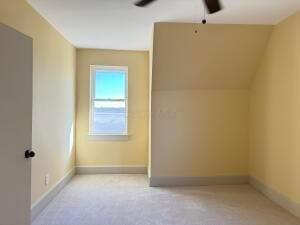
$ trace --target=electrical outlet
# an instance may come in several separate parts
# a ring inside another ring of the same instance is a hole
[[[50,184],[50,176],[51,175],[47,174],[45,176],[45,184],[46,186]]]

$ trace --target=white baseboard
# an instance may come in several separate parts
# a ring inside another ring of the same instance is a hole
[[[250,176],[249,178],[249,182],[251,186],[252,186],[267,197],[276,203],[280,206],[287,210],[296,216],[300,218],[300,204],[291,200],[282,194],[270,188],[257,179],[253,177]]]
[[[65,186],[72,178],[75,174],[75,168],[69,172],[59,181],[46,193],[36,202],[31,206],[31,221],[33,221],[45,208],[55,197]]]
[[[177,177],[167,176],[169,177],[163,176],[165,177],[157,176],[153,176],[149,178],[149,184],[151,187],[155,187],[176,186],[194,186],[215,185],[228,185],[247,184],[248,182],[248,176],[246,175],[244,176],[223,176],[201,177]]]
[[[77,166],[76,169],[76,174],[147,174],[147,167],[145,166]]]

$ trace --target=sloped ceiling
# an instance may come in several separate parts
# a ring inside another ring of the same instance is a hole
[[[176,23],[156,23],[154,26],[153,63],[153,90],[172,90],[195,89],[247,89],[250,85],[266,46],[273,27],[266,25],[207,25]]]

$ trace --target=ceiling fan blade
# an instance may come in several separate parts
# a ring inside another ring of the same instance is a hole
[[[217,12],[221,10],[222,10],[223,7],[222,6],[219,0],[204,0],[204,4],[205,3],[208,10],[209,14],[212,14]]]
[[[155,1],[156,0],[141,0],[137,2],[136,1],[135,5],[140,7],[144,7],[151,3]]]

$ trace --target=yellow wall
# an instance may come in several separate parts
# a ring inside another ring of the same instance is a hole
[[[76,135],[76,153],[77,165],[82,166],[97,166],[118,165],[122,166],[135,165],[147,166],[148,150],[148,96],[149,70],[148,66],[149,62],[148,56],[148,52],[136,51],[91,50],[77,49],[77,104]],[[130,136],[128,141],[104,141],[94,140],[88,137],[89,117],[89,89],[90,65],[128,66],[129,70],[128,78],[129,88],[129,134]]]
[[[154,28],[153,65],[153,90],[175,90],[198,89],[249,89],[252,79],[255,74],[272,30],[272,26],[256,25],[207,25],[180,23],[155,23]]]
[[[251,91],[251,101],[250,158],[250,175],[254,177],[272,189],[277,191],[292,200],[300,203],[300,137],[300,79],[300,12],[276,26],[253,84]]]
[[[248,90],[184,90],[182,91],[155,91],[152,95],[152,159],[151,176],[201,176],[238,175],[247,175],[248,170],[247,166],[248,154],[248,134],[247,130],[248,116]]]
[[[1,0],[0,7],[0,22],[14,28],[19,31],[33,38],[33,116],[33,133],[32,148],[38,154],[32,161],[32,203],[34,203],[69,171],[74,167],[74,147],[72,144],[72,128],[74,124],[74,106],[75,60],[75,48],[58,33],[35,11],[27,4],[25,0]],[[48,172],[51,177],[51,183],[47,186],[44,185],[44,177]]]
[[[238,176],[248,174],[248,130],[249,96],[248,89],[256,70],[271,32],[273,26],[235,25],[208,25],[172,23],[156,23],[154,28],[152,102],[151,137],[151,176],[217,176],[221,175]]]

